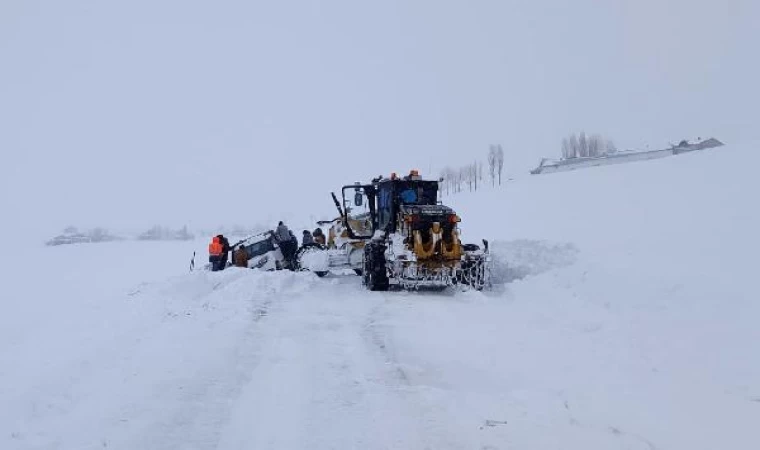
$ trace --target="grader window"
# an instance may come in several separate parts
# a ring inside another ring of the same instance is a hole
[[[437,182],[424,182],[402,182],[398,187],[397,192],[398,198],[401,204],[412,205],[435,205],[437,202]]]
[[[352,186],[343,188],[343,209],[345,212],[346,226],[353,233],[355,238],[364,239],[372,237],[374,230],[374,203],[374,196],[368,195],[368,187],[364,186]]]
[[[417,202],[418,195],[415,189],[408,187],[401,192],[400,196],[403,203],[408,204],[412,204]]]

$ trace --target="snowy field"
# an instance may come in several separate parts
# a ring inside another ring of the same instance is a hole
[[[206,242],[164,243],[136,242],[29,248],[18,251],[19,259],[3,261],[3,313],[0,317],[0,449],[643,449],[760,449],[760,297],[756,292],[760,221],[757,147],[727,148],[653,161],[516,179],[502,189],[446,198],[462,217],[465,241],[493,240],[497,283],[491,292],[377,293],[364,291],[355,275],[320,278],[307,273],[265,273],[237,268],[217,273],[187,271],[193,249],[203,255]]]

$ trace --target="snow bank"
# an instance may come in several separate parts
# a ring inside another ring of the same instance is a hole
[[[20,277],[5,296],[0,339],[0,418],[0,448],[176,448],[181,441],[194,448],[211,448],[219,438],[218,430],[242,385],[249,379],[257,338],[251,326],[267,314],[273,297],[307,292],[314,277],[309,274],[272,274],[236,268],[216,273],[204,272],[186,273],[184,259],[193,243],[132,243],[46,248],[36,253],[37,260],[47,260],[51,266],[23,265],[29,269],[15,272]]]
[[[446,199],[461,214],[465,242],[492,241],[497,287],[492,292],[366,292],[357,277],[234,269],[218,272],[187,273],[192,250],[203,256],[206,242],[119,242],[100,245],[18,248],[19,259],[1,261],[4,290],[0,340],[0,448],[117,448],[417,449],[422,448],[755,449],[760,438],[760,358],[754,348],[760,340],[760,309],[754,284],[760,224],[755,148],[726,148],[719,152],[704,152],[636,164],[513,180],[505,188]]]
[[[753,275],[759,250],[760,210],[753,206],[760,188],[751,163],[737,168],[735,161],[760,160],[753,148],[688,155],[649,163],[517,180],[500,190],[450,200],[462,217],[467,237],[497,237],[506,241],[494,243],[497,275],[513,281],[498,298],[467,297],[467,301],[441,304],[427,297],[395,324],[395,358],[414,382],[431,388],[440,403],[448,404],[453,423],[471,423],[460,431],[471,436],[464,441],[497,446],[509,444],[533,448],[754,448],[760,437],[753,423],[759,423],[760,359],[752,347],[760,338],[756,320],[760,315]],[[476,431],[474,421],[486,426]]]

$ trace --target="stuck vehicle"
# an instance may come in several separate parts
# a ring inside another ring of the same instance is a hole
[[[248,267],[257,269],[268,270],[278,270],[284,268],[284,258],[277,242],[273,231],[268,231],[250,236],[236,243],[232,247],[232,260],[235,261],[235,254],[240,248],[245,248],[248,256]]]
[[[247,267],[252,269],[273,270],[279,270],[285,268],[285,260],[276,239],[273,231],[266,231],[248,237],[237,242],[231,246],[231,260],[235,261],[236,252],[245,247],[247,254]],[[196,255],[194,252],[190,264],[190,271],[195,270],[195,259]],[[206,263],[202,266],[202,270],[211,270],[211,263]],[[225,267],[230,267],[231,263],[228,260]]]

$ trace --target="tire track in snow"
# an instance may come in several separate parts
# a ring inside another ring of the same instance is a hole
[[[225,359],[228,365],[217,365],[208,375],[192,378],[190,386],[180,386],[181,393],[175,413],[156,428],[155,433],[161,437],[155,440],[151,438],[142,444],[156,448],[157,444],[169,448],[176,448],[178,442],[191,448],[216,448],[222,435],[223,428],[230,418],[232,406],[244,387],[251,381],[251,374],[258,362],[260,336],[259,329],[260,322],[270,316],[270,310],[276,310],[273,306],[274,294],[278,290],[265,283],[264,289],[259,288],[260,278],[253,279],[238,277],[227,283],[221,281],[214,284],[211,292],[203,298],[205,308],[214,300],[221,301],[226,300],[224,290],[235,286],[238,281],[245,281],[242,287],[251,292],[244,295],[248,297],[245,317],[248,324],[243,326],[237,338],[229,341],[232,345]],[[260,276],[264,274],[251,272],[245,275]]]
[[[401,366],[390,353],[387,348],[385,341],[386,335],[377,329],[377,316],[379,313],[380,306],[378,305],[371,310],[364,325],[365,338],[374,346],[380,355],[381,359],[387,364],[391,366],[395,372],[399,383],[406,386],[411,386],[408,375]]]
[[[659,447],[647,438],[636,433],[625,431],[618,427],[613,425],[603,426],[596,426],[581,422],[572,414],[569,401],[565,399],[563,405],[569,418],[569,422],[572,426],[595,431],[602,434],[609,434],[619,439],[630,442],[625,448],[635,449],[636,448],[643,448],[642,445],[648,450],[659,450]]]
[[[370,349],[386,367],[385,372],[391,376],[384,381],[395,395],[402,397],[404,406],[416,423],[418,433],[425,449],[467,449],[472,448],[472,444],[465,444],[461,442],[461,436],[453,431],[457,428],[450,417],[446,416],[443,410],[425,395],[438,388],[413,383],[412,379],[393,353],[388,347],[388,342],[392,340],[392,330],[390,326],[385,326],[385,331],[381,330],[380,322],[390,320],[388,316],[382,317],[384,309],[386,314],[390,314],[387,309],[391,305],[395,305],[408,297],[403,293],[388,292],[379,294],[381,302],[372,308],[369,312],[363,326],[363,333],[365,341]],[[437,296],[446,295],[438,293]]]
[[[317,280],[314,287],[300,295],[278,299],[284,309],[264,325],[262,352],[250,384],[241,397],[231,422],[220,442],[220,449],[245,447],[274,449],[307,448],[313,449],[338,448],[386,449],[391,448],[464,448],[444,432],[447,424],[432,412],[435,408],[421,402],[403,373],[394,366],[372,341],[367,324],[372,320],[373,308],[385,300],[383,296],[370,294],[359,287],[358,279],[352,277]]]

